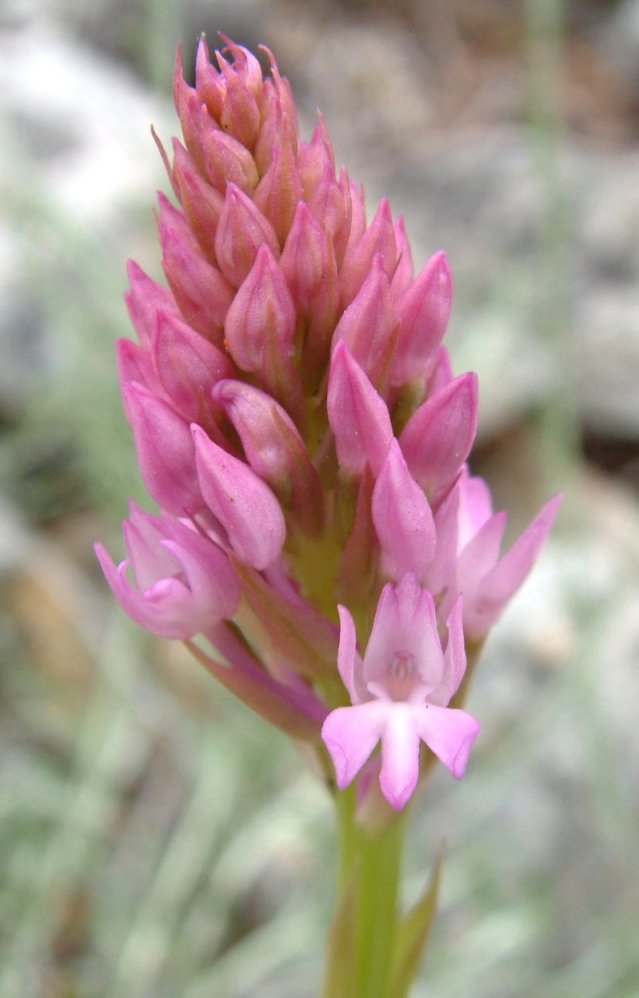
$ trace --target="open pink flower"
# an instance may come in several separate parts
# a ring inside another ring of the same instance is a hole
[[[435,558],[427,568],[425,580],[432,592],[439,596],[439,618],[447,613],[459,594],[463,594],[464,608],[463,620],[467,637],[479,639],[485,636],[498,619],[506,605],[527,577],[537,558],[553,525],[563,498],[561,492],[546,502],[533,520],[504,555],[500,555],[507,519],[506,512],[493,513],[490,491],[483,479],[470,476],[464,468],[458,481],[435,515],[437,549]]]
[[[457,778],[463,776],[472,744],[479,731],[479,723],[467,712],[447,706],[461,682],[466,666],[463,634],[461,599],[455,603],[448,620],[448,639],[444,650],[438,634],[433,597],[429,591],[421,587],[413,573],[405,575],[398,586],[386,585],[382,591],[364,659],[357,653],[355,627],[352,616],[344,606],[339,607],[341,627],[338,660],[339,671],[351,698],[352,706],[336,708],[326,719],[321,734],[335,764],[338,786],[342,789],[353,780],[381,739],[382,744],[380,781],[381,791],[394,809],[402,809],[413,793],[419,777],[419,745],[423,740]]]
[[[96,554],[109,584],[125,611],[141,626],[162,637],[186,640],[198,633],[208,634],[221,619],[233,617],[240,597],[239,581],[225,553],[212,541],[184,522],[165,515],[158,517],[147,514],[132,501],[130,505],[130,518],[124,521],[123,528],[129,557],[117,566],[102,545],[95,544]],[[129,568],[133,571],[134,581],[129,578]]]

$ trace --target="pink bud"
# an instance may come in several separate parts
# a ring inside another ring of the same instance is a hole
[[[350,186],[346,172],[342,171],[338,180],[335,179],[334,169],[327,164],[308,200],[308,206],[312,214],[325,233],[327,238],[332,240],[336,259],[341,265],[346,247],[350,230],[352,213]]]
[[[175,186],[187,220],[200,245],[211,262],[215,262],[215,234],[224,202],[222,195],[205,181],[199,172],[191,154],[175,139],[173,140],[174,158],[172,173]]]
[[[163,254],[162,263],[165,274],[184,318],[199,332],[218,346],[222,346],[222,330],[227,311],[233,297],[233,290],[220,272],[209,263],[172,229],[161,229],[161,239]]]
[[[298,164],[305,200],[310,201],[319,184],[327,177],[335,178],[335,161],[332,143],[323,116],[319,114],[319,119],[309,143],[300,143],[298,158]]]
[[[410,286],[414,277],[414,269],[411,246],[406,231],[404,220],[400,216],[395,225],[395,233],[398,255],[398,261],[391,282],[392,295],[394,302]]]
[[[219,51],[215,54],[222,73],[225,86],[222,108],[218,119],[222,128],[232,134],[245,146],[250,149],[254,146],[260,126],[260,112],[256,96],[248,89],[245,78],[236,71],[238,60],[244,59],[248,63],[249,59],[256,64],[259,75],[259,87],[258,94],[261,93],[261,68],[253,56],[244,49],[235,45],[236,60],[235,64],[229,63]]]
[[[129,313],[139,338],[140,342],[143,346],[149,346],[155,331],[159,311],[173,310],[177,314],[177,306],[171,292],[150,278],[135,261],[129,261],[127,267],[130,284],[130,289],[125,295],[125,299]]]
[[[282,247],[292,224],[296,207],[302,196],[302,187],[296,163],[295,146],[291,132],[293,127],[287,116],[283,115],[280,126],[280,139],[278,145],[274,148],[269,166],[259,183],[253,196],[256,205],[273,226]]]
[[[223,195],[227,185],[230,181],[248,194],[256,188],[259,176],[256,164],[251,154],[237,139],[216,127],[208,120],[203,120],[200,133],[203,164],[206,177],[210,184]]]
[[[298,523],[311,534],[317,532],[322,525],[323,515],[322,489],[318,475],[311,462],[300,434],[285,410],[267,394],[253,387],[236,380],[219,381],[213,391],[213,399],[221,404],[239,436],[248,462],[255,472],[271,486],[284,507],[290,510]]]
[[[179,45],[174,69],[173,88],[174,101],[179,118],[186,146],[200,168],[202,164],[201,135],[202,103],[195,91],[185,82],[183,67],[182,49]]]
[[[299,141],[295,106],[288,81],[281,77],[275,60],[272,54],[267,48],[263,47],[270,60],[272,77],[264,79],[262,86],[261,101],[262,120],[255,150],[255,158],[261,173],[265,173],[273,159],[275,151],[285,143],[290,146],[290,153],[296,160]]]
[[[335,330],[333,343],[344,341],[357,361],[375,383],[379,383],[388,368],[394,347],[394,333],[397,323],[393,310],[389,283],[382,258],[379,254],[373,258],[369,273],[356,296],[343,314]]]
[[[321,227],[313,217],[307,205],[300,200],[296,210],[293,223],[286,240],[280,261],[280,265],[298,311],[303,312],[307,311],[311,301],[320,289],[327,266],[328,253],[326,237]]]
[[[337,263],[341,267],[350,238],[360,231],[358,226],[361,221],[361,233],[366,225],[363,189],[361,189],[361,219],[358,220],[358,199],[359,195],[355,186],[351,182],[346,168],[342,167],[336,184],[330,186],[325,202],[324,216],[327,220],[329,231],[333,233],[333,240],[335,255]]]
[[[289,413],[293,412],[297,415],[302,406],[299,377],[293,362],[295,349],[294,340],[296,315],[294,305],[283,274],[268,246],[263,245],[259,250],[253,267],[238,291],[228,312],[225,325],[225,344],[240,369],[258,374],[264,387],[283,404]]]
[[[230,546],[242,561],[259,570],[264,569],[279,557],[286,535],[285,521],[278,501],[268,486],[243,462],[234,457],[213,442],[199,426],[192,424],[191,429],[196,452],[197,473],[202,493],[207,505],[226,532]]]
[[[400,321],[400,328],[393,374],[393,384],[403,384],[416,380],[423,381],[431,369],[436,357],[436,352],[444,335],[450,314],[452,297],[452,278],[445,253],[440,251],[430,259],[421,273],[396,302],[396,312]]]
[[[116,346],[117,352],[119,379],[121,387],[131,382],[137,382],[155,392],[162,390],[154,369],[151,356],[148,350],[127,339],[119,339]]]
[[[397,262],[397,247],[392,218],[388,201],[384,198],[380,203],[376,213],[369,227],[355,243],[350,243],[346,251],[340,273],[342,292],[342,302],[345,306],[354,299],[370,271],[374,258],[381,257],[381,266],[388,280],[392,278]]]
[[[160,313],[153,343],[153,357],[157,374],[165,392],[176,407],[190,421],[201,421],[211,407],[210,392],[215,382],[233,375],[235,367],[229,357],[184,322],[167,313]]]
[[[451,484],[463,465],[471,449],[477,429],[477,376],[473,373],[467,373],[457,378],[422,404],[409,420],[400,437],[400,444],[410,472],[433,502],[445,487]]]
[[[130,517],[123,525],[129,557],[117,567],[101,544],[95,546],[96,553],[108,582],[126,612],[141,626],[163,637],[186,640],[198,633],[207,633],[220,619],[232,617],[237,607],[240,593],[239,581],[224,552],[212,542],[184,523],[164,515],[158,518],[145,513],[132,501]],[[127,576],[130,567],[136,580],[132,583]]]
[[[196,253],[200,253],[200,247],[182,211],[175,207],[162,192],[158,192],[158,211],[157,218],[158,230],[161,237],[169,235],[186,244]]]
[[[387,454],[393,435],[389,413],[386,405],[342,340],[337,344],[332,355],[328,389],[327,406],[329,422],[334,435],[340,468],[352,474],[361,474],[368,462],[374,476],[378,475]]]
[[[126,415],[133,431],[138,461],[142,477],[149,493],[162,508],[177,515],[188,515],[202,509],[203,503],[197,481],[193,448],[187,423],[168,403],[141,385],[131,383],[122,387]]]
[[[228,348],[236,362],[244,371],[260,371],[267,362],[267,352],[290,358],[294,351],[295,309],[282,272],[268,247],[262,246],[258,252],[254,265],[236,295],[226,317],[225,334]]]
[[[259,248],[263,245],[267,245],[275,257],[279,255],[279,246],[277,238],[271,225],[248,196],[235,185],[229,182],[215,238],[215,250],[219,268],[230,283],[237,288],[244,280],[253,266]]]
[[[205,36],[203,34],[199,40],[196,52],[195,69],[195,89],[200,103],[204,103],[210,115],[219,122],[222,111],[226,86],[226,81],[211,62],[209,51]]]
[[[427,500],[420,488],[411,476],[397,441],[393,440],[373,491],[372,508],[373,519],[382,550],[382,565],[386,574],[398,581],[407,573],[413,573],[419,578],[423,578],[427,567],[434,557],[436,540],[433,517]]]
[[[306,393],[312,395],[318,391],[323,380],[330,353],[331,342],[339,312],[339,281],[335,256],[331,240],[327,239],[324,244],[325,254],[324,268],[320,282],[309,305],[306,317],[307,325],[299,366]]]
[[[350,180],[346,168],[342,168],[340,176],[340,181],[346,181],[350,192],[351,208],[351,222],[346,237],[346,243],[345,250],[352,252],[355,247],[366,231],[367,221],[365,198],[365,192],[363,186],[356,183]]]
[[[435,394],[449,384],[453,379],[452,361],[449,352],[446,347],[442,345],[437,351],[432,372],[429,375],[427,381],[427,388],[428,394]]]

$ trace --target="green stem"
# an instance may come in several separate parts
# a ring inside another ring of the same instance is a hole
[[[336,796],[339,842],[339,859],[337,912],[334,935],[350,935],[352,945],[345,946],[334,938],[330,953],[325,998],[346,995],[350,998],[388,998],[395,946],[398,917],[398,897],[406,815],[389,814],[384,822],[371,826],[358,823],[356,815],[356,789],[352,786]]]

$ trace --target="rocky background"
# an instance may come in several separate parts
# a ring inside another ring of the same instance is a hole
[[[439,247],[447,249],[457,284],[451,339],[456,371],[475,368],[480,374],[482,425],[474,461],[518,526],[557,487],[567,491],[563,516],[541,564],[489,640],[469,703],[484,729],[466,778],[459,786],[440,772],[415,806],[405,899],[416,896],[444,839],[448,854],[440,915],[416,998],[630,998],[639,994],[637,837],[639,590],[639,2],[614,0],[248,0],[172,3],[168,0],[3,0],[0,4],[0,523],[0,882],[0,994],[7,998],[312,998],[317,994],[332,878],[331,806],[287,743],[217,689],[177,647],[153,641],[124,620],[95,568],[90,543],[98,535],[116,545],[128,494],[142,495],[115,382],[114,339],[130,333],[122,299],[128,255],[160,277],[151,209],[155,188],[167,186],[148,130],[151,122],[165,139],[176,130],[169,97],[175,43],[181,38],[191,56],[199,31],[272,47],[295,92],[307,136],[318,106],[324,112],[340,160],[366,185],[370,207],[384,194],[406,219],[418,266]]]

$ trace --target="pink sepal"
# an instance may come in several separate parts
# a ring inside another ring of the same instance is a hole
[[[209,112],[223,128],[230,131],[245,145],[249,147],[253,144],[259,125],[259,111],[258,102],[262,87],[262,73],[258,60],[246,49],[227,40],[225,50],[233,56],[233,63],[229,63],[219,51],[214,52],[221,71],[218,72],[210,60],[206,40],[202,36],[197,49],[195,73],[197,97],[205,103]]]
[[[347,344],[354,357],[376,385],[382,379],[389,366],[395,343],[394,334],[397,324],[393,309],[389,283],[382,256],[378,254],[373,259],[366,277],[354,298],[341,316],[333,337],[334,345],[342,340]]]
[[[530,525],[500,559],[499,554],[507,519],[504,511],[493,514],[490,493],[483,479],[469,476],[464,469],[457,482],[436,513],[437,550],[435,559],[426,571],[426,579],[433,592],[441,593],[440,616],[448,613],[457,594],[462,593],[464,598],[464,625],[467,636],[478,639],[484,636],[497,620],[507,603],[522,583],[532,567],[551,529],[563,498],[561,493],[548,501]]]
[[[389,203],[383,198],[370,225],[358,239],[347,247],[340,273],[343,307],[353,301],[370,271],[375,257],[381,257],[381,268],[389,281],[392,277],[397,263],[397,248],[394,228]]]
[[[213,125],[211,121],[203,115],[201,120],[200,135],[202,161],[206,178],[213,188],[224,194],[227,185],[230,181],[246,193],[252,193],[258,184],[259,176],[257,166],[250,152],[242,143],[219,127]]]
[[[433,503],[454,480],[469,454],[475,437],[477,426],[477,376],[472,372],[460,376],[436,394],[430,396],[415,412],[400,435],[400,445],[411,473]]]
[[[130,260],[127,265],[130,288],[124,296],[130,316],[142,346],[149,347],[157,324],[157,316],[160,311],[172,311],[177,314],[178,310],[175,300],[171,292],[149,277],[135,261]]]
[[[374,683],[385,691],[385,695],[390,698],[410,696],[414,685],[426,691],[429,697],[439,692],[444,672],[444,658],[438,631],[433,597],[429,591],[421,586],[416,576],[410,572],[403,576],[397,586],[385,584],[380,596],[362,667],[363,678],[370,695],[370,684]],[[406,658],[407,668],[402,671],[401,664],[393,674],[393,664],[398,652]],[[465,666],[465,654],[462,661],[462,671]]]
[[[411,247],[406,230],[403,217],[399,217],[395,224],[395,234],[397,247],[398,261],[391,282],[391,289],[393,300],[397,300],[413,281],[414,275],[414,267]]]
[[[529,573],[541,550],[552,527],[563,499],[563,494],[559,494],[546,503],[532,522],[508,550],[487,573],[480,582],[465,618],[465,624],[468,634],[474,637],[482,636],[492,627],[513,595],[521,585]],[[460,560],[467,564],[466,549],[462,554]],[[463,585],[463,564],[459,573]]]
[[[178,140],[174,138],[173,143],[174,160],[171,173],[174,186],[188,222],[200,245],[211,263],[215,263],[215,234],[224,202],[223,195],[203,179],[192,156],[181,144]]]
[[[344,341],[339,341],[335,347],[331,360],[327,401],[328,418],[334,435],[340,468],[351,474],[361,474],[366,463],[370,465],[373,475],[377,476],[386,457],[393,433],[387,406],[351,353]]]
[[[134,382],[123,386],[123,397],[126,416],[134,434],[138,462],[143,480],[149,493],[164,510],[179,515],[189,515],[201,509],[204,504],[197,482],[194,452],[188,425],[169,403],[143,386]]]
[[[335,179],[335,160],[332,142],[323,116],[318,111],[318,122],[312,134],[310,142],[301,142],[298,151],[298,167],[305,201],[310,202],[317,189],[329,178]]]
[[[121,387],[131,382],[136,382],[156,393],[162,393],[162,388],[155,372],[151,356],[148,350],[130,340],[122,338],[116,342],[116,348],[119,380]]]
[[[350,224],[347,235],[344,256],[347,252],[352,253],[355,247],[366,231],[367,219],[364,186],[351,180],[346,169],[343,167],[340,180],[343,176],[348,184],[351,201],[351,215]]]
[[[441,344],[436,353],[434,365],[427,375],[427,380],[428,394],[435,394],[444,388],[452,381],[454,377],[451,358],[448,349]],[[430,368],[430,363],[426,366]]]
[[[222,406],[239,436],[248,462],[255,472],[271,486],[284,507],[290,510],[296,522],[309,533],[317,533],[323,522],[323,495],[320,479],[308,455],[304,442],[295,425],[286,412],[271,396],[238,380],[219,381],[213,391],[213,400]]]
[[[440,251],[430,259],[423,270],[396,302],[396,313],[400,322],[400,327],[392,377],[393,384],[399,385],[423,380],[432,369],[438,348],[444,335],[450,314],[452,298],[452,277],[445,253]]]
[[[192,423],[191,430],[195,446],[197,474],[202,494],[207,505],[227,533],[230,547],[244,563],[258,569],[264,569],[280,555],[286,534],[285,522],[279,503],[270,488],[243,462],[232,456],[212,441],[198,425]]]
[[[339,673],[353,704],[361,703],[367,700],[368,693],[363,676],[362,661],[357,650],[357,642],[355,626],[352,616],[346,607],[339,605],[338,610],[340,625],[340,634],[337,660]]]
[[[233,358],[242,370],[256,373],[265,389],[282,403],[287,410],[295,418],[299,415],[303,405],[299,375],[293,361],[295,349],[294,341],[296,314],[292,298],[282,271],[269,248],[264,244],[258,251],[254,265],[239,289],[228,312],[225,325],[225,339],[227,347]]]
[[[422,490],[411,476],[397,441],[393,439],[373,491],[372,514],[382,553],[382,565],[385,573],[396,581],[409,572],[414,572],[418,577],[423,578],[427,567],[434,557],[436,540],[433,516],[428,502]]]
[[[302,197],[302,186],[296,163],[296,138],[294,126],[285,112],[280,119],[278,143],[273,149],[272,158],[267,170],[260,180],[253,196],[256,205],[272,225],[282,247],[285,242],[292,224],[297,205]]]
[[[327,268],[328,252],[326,236],[320,225],[314,218],[305,202],[298,202],[292,225],[287,237],[280,261],[280,266],[283,272],[298,312],[303,313],[307,311],[311,302],[321,288],[323,278]]]
[[[201,125],[203,117],[202,103],[194,89],[187,84],[184,77],[182,48],[179,44],[174,67],[173,86],[173,94],[175,106],[179,117],[185,144],[197,163],[199,168],[202,168],[201,137]]]
[[[299,141],[296,110],[290,86],[287,80],[280,75],[274,56],[266,46],[261,47],[267,53],[270,63],[272,75],[263,80],[260,100],[261,110],[261,124],[255,148],[255,157],[261,174],[265,174],[272,163],[276,152],[285,142],[289,147],[285,154],[286,159],[296,160]]]
[[[194,330],[185,322],[171,314],[160,312],[152,347],[152,355],[158,379],[169,398],[189,422],[198,421],[208,416],[211,407],[210,390],[219,379],[231,377],[235,372],[234,365],[228,356]]]
[[[262,246],[258,251],[254,265],[238,291],[229,310],[226,321],[225,332],[228,348],[240,368],[247,371],[261,371],[266,364],[272,364],[271,355],[290,360],[294,352],[295,308],[283,274],[268,246]]]
[[[143,512],[135,503],[131,501],[129,519],[123,522],[124,534],[129,557],[117,567],[101,544],[95,545],[96,554],[111,588],[125,611],[141,626],[162,637],[186,640],[197,633],[206,633],[219,619],[232,617],[237,607],[240,593],[239,581],[224,552],[211,541],[180,521],[165,516],[153,517]],[[130,567],[135,577],[132,583],[127,576]]]
[[[218,266],[228,281],[236,288],[242,283],[252,268],[260,246],[267,245],[275,257],[279,255],[279,244],[272,226],[249,197],[234,184],[229,182],[215,238],[215,249]]]
[[[259,129],[260,115],[258,100],[261,93],[262,75],[258,60],[243,47],[228,42],[225,50],[231,53],[234,61],[230,63],[218,50],[215,54],[221,72],[210,63],[206,45],[203,38],[198,48],[196,63],[196,88],[199,96],[206,104],[209,111],[226,131],[230,131],[242,144],[249,148],[253,146]]]
[[[175,231],[164,228],[161,232],[162,252],[162,266],[182,314],[188,323],[218,346],[222,346],[224,321],[233,297],[233,290],[221,273],[201,256],[188,241],[181,238]]]

